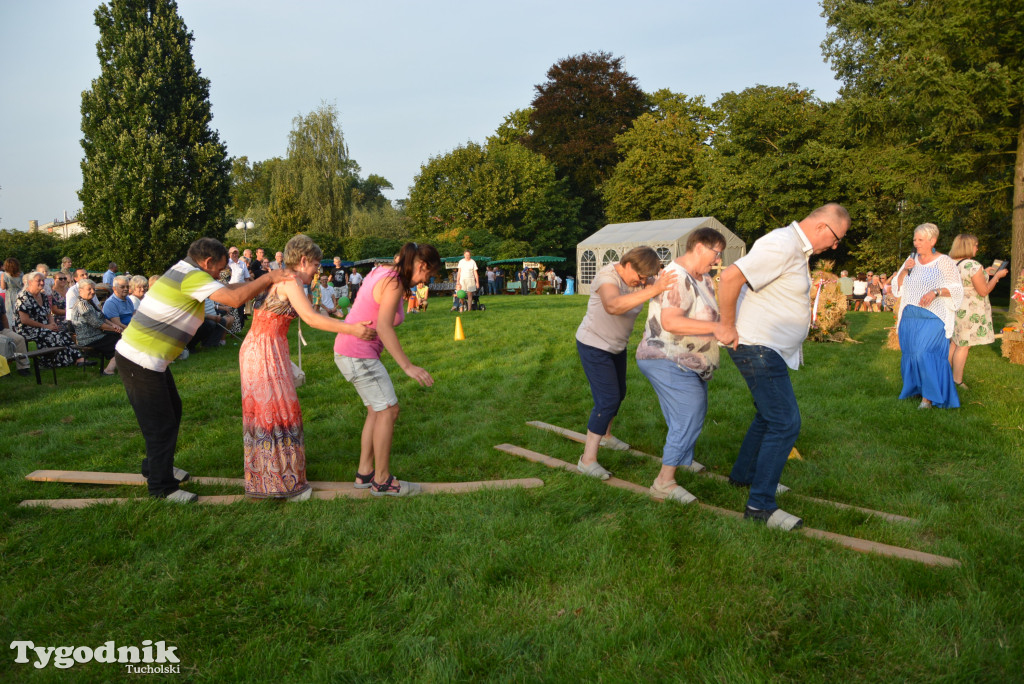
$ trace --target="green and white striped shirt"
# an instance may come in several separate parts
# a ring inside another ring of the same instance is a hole
[[[178,357],[204,320],[204,300],[224,285],[214,279],[189,258],[177,263],[162,276],[147,293],[116,346],[116,351],[126,358],[143,367],[158,372],[164,372],[171,361]]]

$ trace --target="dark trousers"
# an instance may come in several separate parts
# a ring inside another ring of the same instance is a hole
[[[617,414],[620,406],[626,395],[626,372],[627,354],[625,349],[618,353],[613,353],[587,345],[577,340],[576,345],[583,369],[590,385],[594,404],[588,423],[588,431],[602,436],[607,433],[610,423]]]
[[[178,483],[173,474],[173,462],[182,414],[182,403],[169,368],[163,372],[157,372],[138,365],[120,354],[116,354],[118,371],[135,414],[146,445],[146,455],[141,464],[141,472],[147,479],[150,496],[165,497],[178,489]]]

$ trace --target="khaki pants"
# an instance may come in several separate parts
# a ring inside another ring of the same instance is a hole
[[[27,346],[24,337],[6,328],[0,332],[0,353],[7,358],[12,358],[15,352],[22,355],[27,354]],[[17,368],[22,369],[28,369],[30,365],[29,360],[23,356],[17,358]],[[8,354],[7,351],[13,349],[13,353]],[[7,347],[6,351],[3,347]]]

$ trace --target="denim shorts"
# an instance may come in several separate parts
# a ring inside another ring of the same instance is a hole
[[[383,363],[378,359],[354,358],[335,354],[335,362],[345,379],[352,383],[363,402],[366,406],[377,412],[382,411],[398,403],[397,397],[390,377]]]

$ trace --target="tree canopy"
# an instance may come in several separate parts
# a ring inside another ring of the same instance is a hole
[[[568,179],[570,192],[583,201],[580,218],[587,229],[596,228],[603,221],[604,213],[600,197],[600,187],[610,176],[621,157],[614,138],[625,132],[636,117],[646,110],[646,97],[636,83],[636,79],[622,68],[622,59],[604,51],[572,56],[559,61],[547,71],[547,81],[537,86],[529,121],[529,134],[523,141],[527,148],[543,155],[554,164],[559,178]]]
[[[172,0],[112,0],[96,9],[95,18],[101,35],[97,47],[101,70],[90,89],[82,94],[83,185],[78,195],[83,204],[80,217],[95,242],[103,246],[108,258],[139,272],[161,272],[184,254],[190,242],[201,236],[223,237],[227,229],[225,210],[229,197],[229,162],[218,134],[212,130],[208,80],[200,76],[191,54],[192,39]]]

